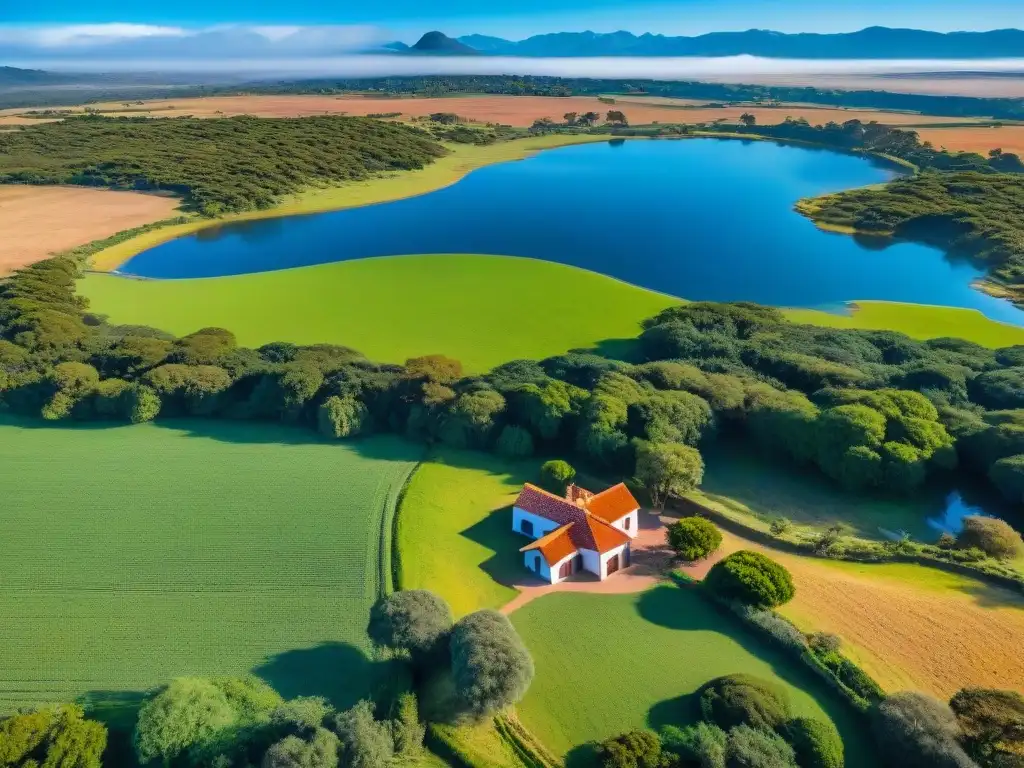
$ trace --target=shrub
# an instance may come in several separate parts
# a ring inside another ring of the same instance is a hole
[[[418,701],[415,694],[411,692],[405,692],[399,697],[397,705],[397,714],[392,723],[392,732],[395,754],[403,758],[411,758],[418,754],[422,749],[423,740],[425,735],[425,725],[419,721]]]
[[[722,534],[711,522],[703,518],[694,516],[682,519],[669,526],[667,534],[669,546],[683,559],[689,561],[696,561],[707,557],[718,549],[722,541]]]
[[[672,726],[665,726],[660,733],[663,750],[676,755],[686,764],[695,764],[701,768],[725,768],[727,736],[726,732],[714,724],[700,722],[682,729]]]
[[[844,746],[839,733],[831,722],[813,718],[801,717],[789,721],[784,728],[784,734],[794,750],[799,765],[803,768],[844,768]]]
[[[351,768],[378,768],[389,764],[394,754],[394,746],[390,726],[386,723],[377,721],[374,716],[374,708],[371,702],[363,700],[348,710],[337,715],[335,719],[335,729],[343,745],[347,765]]]
[[[821,632],[817,632],[809,636],[808,642],[811,649],[818,653],[832,653],[839,652],[842,646],[842,641],[839,636],[831,633]]]
[[[799,653],[804,652],[807,648],[807,640],[802,632],[788,620],[771,610],[766,610],[733,602],[732,606],[741,618],[760,629],[781,645]]]
[[[1024,545],[1020,534],[1004,521],[1000,519],[977,516],[968,516],[963,519],[963,529],[957,539],[957,546],[962,549],[978,548],[989,556],[1001,559],[1009,559],[1015,557]]]
[[[27,768],[33,766],[81,768],[101,768],[101,759],[107,743],[107,730],[101,723],[85,719],[83,710],[73,703],[45,707],[0,719],[0,765]]]
[[[533,660],[508,618],[494,610],[481,610],[467,616],[456,623],[451,633],[450,645],[452,672],[457,696],[469,716],[479,719],[517,702],[525,695],[534,675]]]
[[[527,429],[512,425],[506,425],[502,430],[497,440],[496,449],[499,455],[509,458],[521,458],[533,455],[534,451],[533,438]]]
[[[957,741],[960,731],[955,715],[945,703],[919,692],[900,692],[885,699],[877,707],[872,718],[872,730],[884,761],[895,768],[974,768],[974,764]]]
[[[784,567],[758,552],[741,550],[728,556],[713,566],[704,581],[704,586],[721,599],[734,600],[747,605],[764,608],[776,607],[791,600],[795,592],[791,576]]]
[[[652,732],[643,730],[633,730],[601,742],[597,749],[597,755],[602,768],[659,768],[661,756],[661,744],[657,736]]]
[[[323,728],[317,728],[309,740],[292,735],[272,745],[265,754],[262,763],[262,768],[338,768],[340,743],[338,737],[332,732]]]
[[[270,714],[270,722],[284,731],[303,733],[310,732],[321,726],[333,710],[324,697],[309,697],[300,697],[281,703]]]
[[[753,728],[747,725],[738,725],[729,731],[726,747],[726,768],[796,768],[797,765],[793,748],[781,737],[772,731]]]
[[[450,606],[441,598],[428,590],[402,590],[378,599],[371,609],[367,632],[372,642],[379,646],[408,651],[416,661],[421,662],[439,651],[448,637],[453,622]]]
[[[565,493],[566,488],[574,479],[577,471],[569,464],[562,460],[551,460],[544,463],[541,468],[541,484],[546,490],[559,495]]]
[[[1024,753],[1024,696],[1015,691],[972,688],[966,688],[957,692],[949,702],[962,730],[964,744],[970,754],[984,766],[1012,766]]]
[[[1014,455],[997,460],[989,469],[988,477],[1004,497],[1011,502],[1018,504],[1024,503],[1024,455]]]
[[[351,395],[345,397],[331,396],[321,404],[316,415],[319,433],[325,437],[338,439],[358,435],[367,429],[370,423],[369,412],[364,404]]]
[[[223,690],[208,680],[197,678],[180,678],[173,681],[156,695],[144,703],[139,712],[135,733],[135,746],[140,763],[147,763],[158,758],[168,763],[191,748],[203,746],[213,740],[221,731],[234,725],[238,719]]]
[[[781,686],[751,675],[735,674],[714,679],[705,684],[697,693],[702,718],[725,729],[743,724],[763,729],[775,729],[790,718],[790,706],[787,692]]]
[[[793,524],[787,517],[780,517],[773,520],[770,525],[770,533],[777,538],[783,536],[793,528]]]

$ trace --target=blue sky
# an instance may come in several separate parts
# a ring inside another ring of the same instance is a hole
[[[387,0],[380,2],[341,0],[140,0],[47,0],[43,2],[0,0],[0,24],[25,25],[88,24],[118,22],[194,27],[231,23],[275,25],[370,24],[394,31],[397,36],[407,38],[436,27],[454,35],[479,32],[517,38],[548,31],[593,29],[600,32],[621,29],[679,34],[758,27],[788,31],[846,31],[874,25],[919,27],[940,31],[1024,27],[1024,0],[831,0],[676,0],[670,3],[639,0],[434,0]]]

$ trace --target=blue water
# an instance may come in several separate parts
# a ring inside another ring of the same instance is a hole
[[[798,198],[887,181],[898,173],[893,168],[853,155],[763,142],[692,139],[680,141],[622,141],[553,149],[526,160],[478,169],[453,186],[417,198],[341,211],[226,225],[162,244],[129,260],[120,272],[150,278],[187,278],[232,275],[377,256],[424,253],[481,253],[534,257],[589,269],[665,293],[696,300],[747,300],[771,305],[834,308],[851,299],[904,301],[975,308],[996,319],[1024,325],[1024,314],[1005,301],[987,296],[969,287],[982,271],[935,249],[910,243],[874,242],[822,231],[792,209]]]

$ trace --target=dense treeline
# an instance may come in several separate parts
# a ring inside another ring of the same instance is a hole
[[[847,191],[810,201],[803,210],[819,222],[855,228],[860,231],[892,233],[897,236],[938,245],[980,262],[1016,302],[1024,301],[1024,220],[1020,217],[1024,207],[1024,178],[1015,174],[965,172],[945,174],[931,173],[894,181],[882,187]]]
[[[353,91],[374,91],[386,94],[412,94],[431,96],[465,93],[559,96],[625,93],[692,99],[706,99],[713,102],[797,102],[859,108],[873,108],[916,111],[926,114],[1003,119],[1024,119],[1024,99],[900,93],[878,90],[860,90],[852,91],[795,86],[714,83],[694,81],[667,81],[640,79],[572,78],[518,75],[428,75],[424,76],[337,79],[333,78],[290,81],[273,84],[256,84],[244,87],[247,93],[341,93]],[[224,88],[223,93],[238,93],[238,88]]]
[[[877,487],[904,493],[920,486],[930,473],[960,468],[991,480],[1013,502],[1024,503],[1024,346],[993,350],[956,338],[918,342],[896,332],[829,329],[791,324],[776,310],[755,305],[696,303],[668,309],[645,322],[633,364],[580,353],[506,363],[483,376],[463,376],[460,362],[438,355],[409,360],[405,365],[378,364],[343,346],[272,343],[255,350],[238,347],[230,330],[207,328],[180,339],[150,328],[110,325],[91,313],[74,291],[78,268],[73,259],[57,258],[21,270],[0,287],[0,391],[10,411],[52,419],[109,419],[136,422],[183,415],[275,420],[308,425],[331,439],[389,430],[419,440],[522,456],[538,452],[567,454],[619,475],[633,476],[640,456],[651,490],[685,487],[700,480],[699,460],[672,447],[696,447],[720,432],[745,433],[776,456],[819,470],[851,490]]]
[[[280,119],[241,117],[212,120],[185,118],[152,119],[148,118],[83,116],[0,134],[0,183],[73,184],[147,190],[165,190],[184,196],[188,206],[207,215],[270,207],[283,195],[318,185],[331,185],[364,178],[376,171],[419,169],[444,153],[444,148],[427,133],[406,125],[365,118],[326,116]]]
[[[801,141],[849,150],[861,150],[904,160],[922,169],[933,169],[938,171],[961,172],[966,171],[1016,173],[1024,172],[1024,165],[1018,155],[993,148],[987,156],[973,152],[953,152],[935,149],[930,142],[922,142],[915,131],[888,126],[877,122],[864,123],[859,120],[846,121],[842,124],[832,121],[822,125],[812,125],[804,118],[795,119],[788,116],[783,122],[772,125],[757,125],[752,115],[744,114],[742,126],[716,126],[733,132],[748,133],[791,141]]]

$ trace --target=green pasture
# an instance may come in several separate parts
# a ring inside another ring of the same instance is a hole
[[[346,707],[366,693],[385,667],[371,658],[364,631],[369,606],[382,588],[381,555],[388,545],[386,514],[418,458],[416,449],[389,437],[335,445],[319,442],[305,430],[250,423],[182,421],[163,426],[57,428],[7,419],[0,421],[0,575],[0,649],[0,711],[35,703],[82,697],[112,719],[139,694],[176,676],[258,673],[286,696],[319,693]]]
[[[787,309],[785,315],[794,322],[831,327],[871,330],[896,330],[918,339],[949,337],[964,338],[987,347],[996,348],[1024,343],[1024,328],[988,319],[977,310],[940,306],[878,301],[851,301],[851,312],[847,314],[835,314],[815,310]]]
[[[444,449],[420,466],[407,486],[398,515],[397,546],[401,567],[400,586],[404,589],[428,588],[448,600],[457,618],[482,608],[497,608],[515,597],[517,591],[503,584],[523,574],[518,539],[511,529],[510,507],[524,482],[535,480],[537,463],[517,465],[488,454]]]
[[[694,692],[706,681],[725,674],[747,673],[783,683],[789,691],[795,714],[832,718],[843,736],[850,768],[869,765],[866,729],[848,706],[811,671],[745,630],[733,617],[725,615],[692,588],[663,585],[633,595],[604,595],[563,592],[545,596],[512,613],[511,619],[533,655],[537,674],[518,712],[522,722],[554,752],[567,755],[567,766],[583,765],[581,745],[635,728],[695,721]]]
[[[639,322],[679,300],[580,269],[532,259],[462,254],[371,258],[309,267],[220,278],[158,281],[92,274],[79,283],[81,292],[90,299],[93,311],[109,315],[112,322],[150,325],[182,335],[210,325],[234,330],[241,344],[254,347],[273,341],[344,344],[378,361],[401,362],[410,357],[439,352],[462,361],[468,371],[481,372],[518,357],[538,359],[579,348],[616,349],[608,340],[634,338],[640,332]]]

